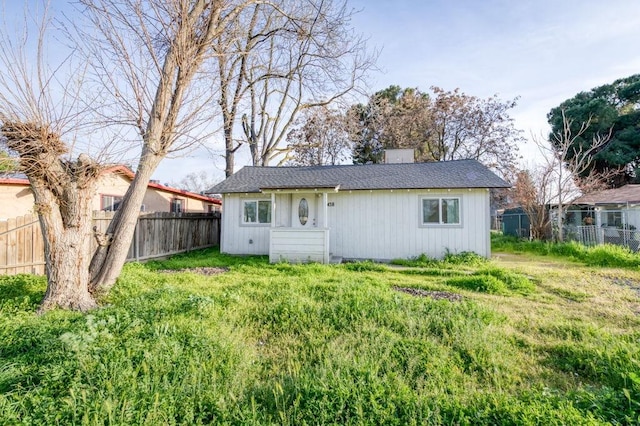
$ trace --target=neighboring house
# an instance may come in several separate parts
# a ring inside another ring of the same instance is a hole
[[[147,212],[209,212],[221,210],[221,200],[216,198],[193,193],[165,186],[155,182],[150,182],[146,192],[141,210]],[[0,174],[0,220],[25,215],[33,212],[34,198],[26,175],[15,174]],[[133,172],[125,166],[114,166],[104,171],[99,180],[97,191],[92,201],[94,210],[113,211],[117,209],[134,176]]]
[[[445,254],[472,251],[486,257],[490,256],[490,188],[507,188],[508,184],[474,159],[445,162],[297,167],[246,167],[206,192],[223,194],[224,212],[222,219],[221,252],[235,254],[269,254],[271,261],[315,261],[324,263],[341,259],[363,259],[386,260],[423,255],[440,258]]]
[[[575,200],[572,209],[567,212],[567,224],[582,225],[591,224],[602,227],[640,229],[640,185],[636,184],[631,184],[618,188],[605,190],[583,196]]]

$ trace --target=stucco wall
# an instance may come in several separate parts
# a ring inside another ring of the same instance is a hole
[[[33,213],[34,199],[32,192],[28,186],[16,185],[0,185],[0,220],[4,220]]]
[[[11,218],[33,213],[34,198],[29,185],[0,184],[0,220]],[[171,198],[179,198],[183,200],[183,212],[208,212],[209,203],[202,200],[190,198],[183,195],[152,188],[147,188],[143,202],[146,212],[170,212]],[[104,207],[101,202],[102,195],[123,196],[127,191],[129,184],[129,179],[119,174],[114,173],[101,176],[96,193],[92,200],[92,210],[102,210]]]
[[[144,207],[144,211],[151,212],[169,212],[172,199],[177,198],[183,200],[183,212],[206,212],[208,208],[206,203],[201,200],[193,199],[180,194],[163,191],[156,188],[147,188],[143,201]],[[99,183],[96,197],[94,197],[93,206],[94,210],[102,210],[101,201],[101,195],[106,195],[123,196],[127,191],[129,184],[128,178],[118,174],[112,174],[103,176]]]

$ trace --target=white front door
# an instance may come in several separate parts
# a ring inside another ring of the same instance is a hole
[[[317,207],[316,195],[312,193],[310,194],[300,194],[302,195],[295,194],[292,198],[292,217],[291,222],[293,227],[304,228],[315,228],[318,226]]]

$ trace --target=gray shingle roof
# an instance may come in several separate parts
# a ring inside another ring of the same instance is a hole
[[[640,184],[629,184],[619,188],[605,190],[595,193],[583,196],[575,200],[574,203],[579,204],[614,204],[635,203],[640,203]]]
[[[249,193],[272,189],[319,188],[338,188],[342,190],[456,188],[505,188],[511,186],[476,160],[458,160],[442,162],[389,164],[345,165],[301,167],[245,167],[217,185],[209,189],[206,193]]]

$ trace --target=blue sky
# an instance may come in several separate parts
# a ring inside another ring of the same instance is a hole
[[[458,88],[467,94],[485,98],[496,94],[503,100],[519,97],[518,105],[511,113],[516,125],[529,138],[532,133],[539,136],[548,133],[546,115],[550,109],[579,92],[640,72],[640,0],[361,0],[349,0],[349,6],[360,11],[353,19],[354,30],[367,37],[371,48],[381,50],[378,62],[379,71],[371,74],[370,91],[374,92],[394,84],[404,87],[418,87],[424,91],[435,85],[447,90]],[[208,171],[219,179],[223,178],[224,160],[207,153],[198,153],[189,157],[165,160],[154,177],[164,182],[177,181],[190,172]],[[528,166],[533,163],[537,150],[529,143],[521,148]],[[17,8],[21,14],[23,2],[0,0],[8,10]],[[236,170],[248,162],[248,155],[239,155]],[[218,154],[222,153],[222,137],[214,148]],[[53,10],[63,4],[58,0],[52,0]]]
[[[370,91],[374,92],[394,84],[404,87],[418,87],[425,91],[435,85],[449,91],[458,88],[467,94],[485,98],[496,94],[503,100],[519,97],[518,105],[510,114],[529,140],[532,134],[542,139],[548,132],[546,116],[550,109],[578,93],[640,72],[640,0],[413,0],[350,0],[350,6],[360,11],[353,20],[354,28],[368,37],[370,47],[382,50],[377,64],[381,71],[371,75]],[[530,141],[520,149],[524,166],[533,166],[538,160],[538,151]],[[176,172],[171,160],[162,164],[158,172],[161,179]],[[202,159],[192,158],[173,161],[199,169]],[[223,163],[218,159],[214,173],[221,178]]]
[[[504,100],[519,97],[518,105],[512,112],[516,126],[524,131],[526,136],[547,134],[546,115],[549,110],[577,93],[640,72],[640,0],[560,0],[406,1],[377,1],[355,0],[350,3],[360,11],[353,25],[367,36],[371,45],[383,48],[378,63],[383,72],[373,76],[372,89],[377,90],[395,84],[405,87],[418,87],[425,90],[434,85],[449,91],[459,87],[465,93],[485,98],[496,94]],[[522,150],[527,162],[537,152],[529,142]]]

